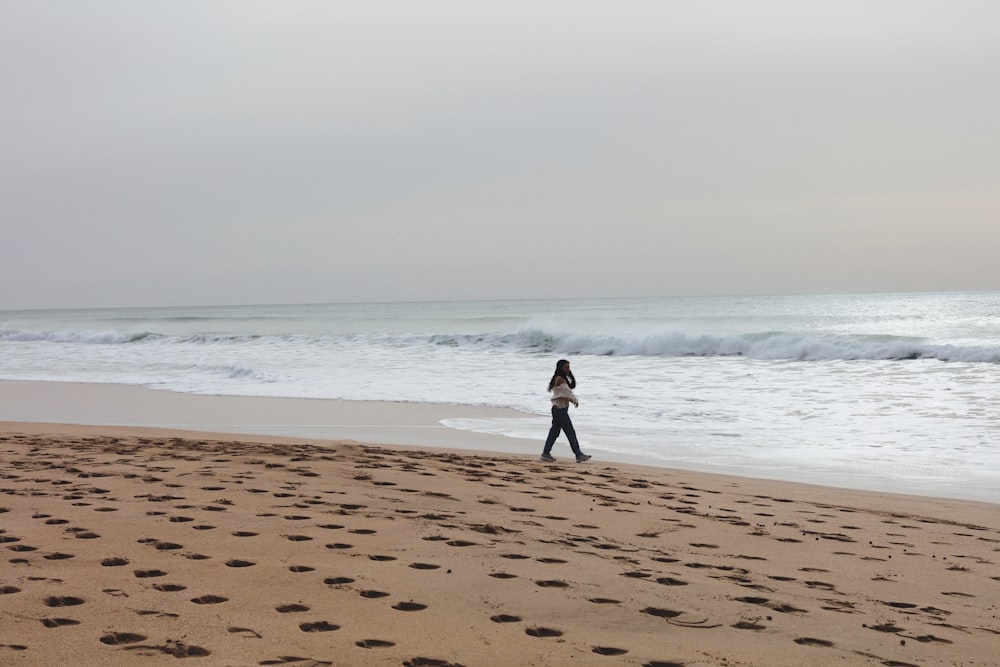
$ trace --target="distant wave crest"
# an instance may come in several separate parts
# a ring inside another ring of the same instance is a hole
[[[0,336],[0,341],[11,342],[41,342],[92,345],[117,345],[161,339],[161,335],[149,332],[126,333],[114,331],[1,331]]]
[[[784,332],[766,332],[725,336],[684,334],[679,332],[628,336],[553,334],[535,330],[526,330],[520,333],[521,343],[525,348],[549,353],[615,356],[656,356],[689,357],[737,356],[765,360],[827,361],[832,360],[901,360],[932,359],[950,361],[1000,363],[1000,346],[966,346],[929,343],[908,338],[887,336],[853,336],[823,337]]]
[[[44,342],[62,344],[95,345],[126,345],[136,343],[178,344],[191,345],[214,345],[292,342],[313,342],[314,338],[299,335],[271,336],[250,334],[246,335],[220,334],[193,334],[181,336],[171,336],[150,332],[90,331],[42,331],[20,330],[18,331],[0,331],[0,342]]]

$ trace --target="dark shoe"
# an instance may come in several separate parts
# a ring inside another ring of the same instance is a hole
[[[555,462],[556,460],[554,457],[548,454],[543,454],[540,456],[540,460],[544,462]]]
[[[576,461],[579,463],[585,462],[591,459],[592,458],[590,455],[582,454],[576,457]]]

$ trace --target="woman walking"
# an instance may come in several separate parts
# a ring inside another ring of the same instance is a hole
[[[576,382],[570,367],[570,362],[566,360],[559,360],[554,374],[549,384],[548,389],[552,394],[551,402],[552,422],[540,459],[547,462],[552,462],[556,460],[551,454],[552,447],[561,432],[565,433],[577,462],[584,462],[592,458],[580,450],[575,430],[569,416],[569,403],[577,407],[579,402],[572,390],[576,387]]]

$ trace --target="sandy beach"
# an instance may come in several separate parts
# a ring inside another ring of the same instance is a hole
[[[995,665],[1000,649],[1000,522],[995,504],[888,495],[590,461],[579,465],[563,454],[555,465],[539,463],[532,454],[481,452],[144,428],[0,422],[0,665],[174,665],[179,658],[206,665],[639,665],[651,667],[853,665]]]
[[[0,0],[2,110],[0,158],[0,667],[1000,667],[1000,0],[855,2],[181,2]]]

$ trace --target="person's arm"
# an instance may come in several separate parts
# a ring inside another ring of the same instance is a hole
[[[565,381],[559,382],[563,378],[559,378],[553,390],[553,399],[564,399],[574,404],[574,406],[579,407],[578,399]]]

